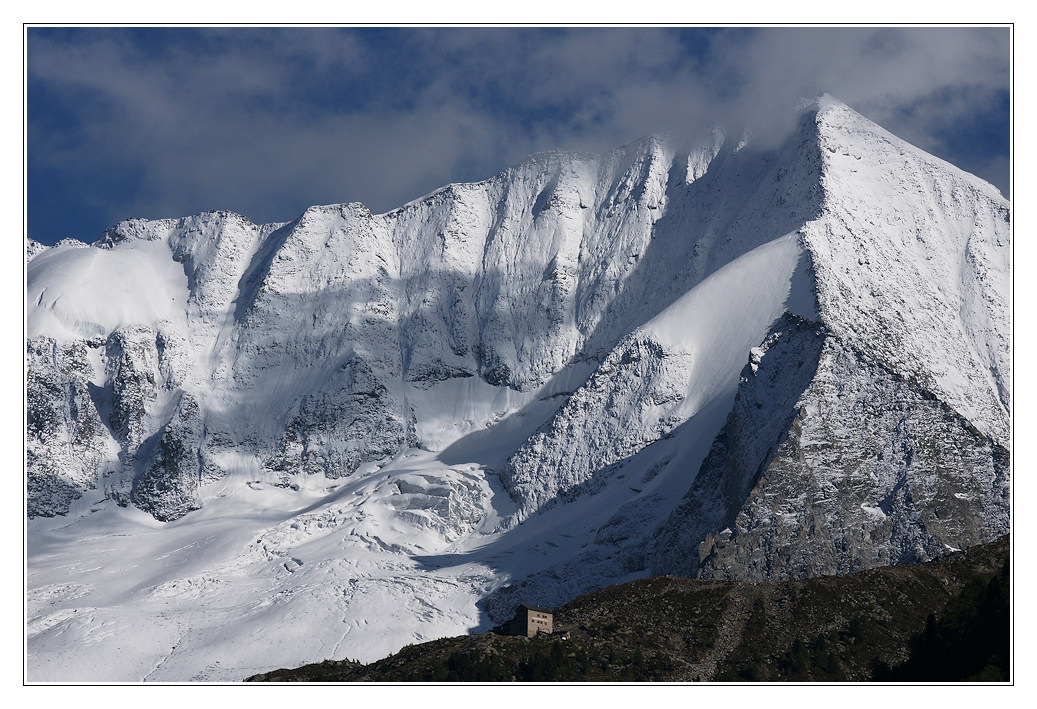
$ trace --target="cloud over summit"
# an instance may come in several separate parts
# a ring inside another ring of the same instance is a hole
[[[649,133],[695,131],[709,122],[751,127],[757,134],[780,133],[800,98],[828,92],[910,141],[993,182],[1008,193],[1009,31],[1004,28],[783,28],[761,29],[591,28],[563,29],[473,28],[452,29],[247,28],[29,28],[27,45],[28,117],[28,211],[30,236],[49,242],[72,235],[88,240],[121,218],[179,216],[217,208],[238,211],[258,222],[293,219],[309,204],[361,201],[377,212],[390,209],[448,182],[486,178],[533,151],[558,148],[604,150]]]

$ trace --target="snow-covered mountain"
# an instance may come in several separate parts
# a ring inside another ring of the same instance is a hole
[[[992,186],[897,139],[827,95],[802,114],[797,130],[775,149],[715,128],[692,140],[655,136],[599,156],[559,152],[535,155],[482,183],[452,185],[381,216],[357,204],[312,207],[292,223],[258,226],[230,212],[117,224],[89,246],[27,247],[28,679],[232,680],[272,668],[329,658],[377,659],[413,641],[493,626],[523,601],[552,606],[591,589],[653,573],[757,579],[798,577],[928,559],[1008,532],[1010,506],[1010,207]]]

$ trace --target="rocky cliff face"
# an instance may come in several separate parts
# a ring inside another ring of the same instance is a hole
[[[982,543],[1008,532],[1010,505],[1008,451],[985,436],[944,403],[879,366],[863,364],[859,354],[829,342],[822,355],[819,375],[798,403],[799,415],[767,464],[756,467],[757,476],[733,520],[686,558],[700,560],[698,576],[714,578],[736,576],[747,579],[802,578],[933,559],[950,551]],[[871,386],[860,386],[862,368]]]
[[[30,516],[44,515],[50,516],[68,513],[70,502],[80,496],[83,490],[96,488],[117,455],[118,445],[103,422],[94,397],[101,394],[93,383],[95,362],[102,343],[96,340],[62,343],[46,336],[29,341],[27,349],[26,414],[27,511]]]
[[[786,317],[745,367],[734,407],[687,496],[655,534],[653,571],[705,578],[739,578],[751,580],[812,577],[930,559],[1007,533],[1010,511],[1008,453],[935,396],[835,339],[819,324]]]

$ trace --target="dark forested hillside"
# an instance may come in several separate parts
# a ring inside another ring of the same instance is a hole
[[[780,582],[754,583],[655,577],[613,586],[578,598],[554,611],[554,635],[529,639],[489,633],[445,639],[407,647],[395,655],[367,665],[346,661],[331,661],[254,676],[249,681],[452,681],[456,682],[561,681],[894,681],[1010,681],[1010,546],[1007,534],[995,542],[924,564],[881,568],[848,575]]]

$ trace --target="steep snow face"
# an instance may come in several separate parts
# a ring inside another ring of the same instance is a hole
[[[772,151],[712,129],[693,142],[653,137],[600,156],[565,153],[538,154],[483,182],[450,186],[382,216],[356,204],[313,207],[291,223],[260,226],[224,211],[171,220],[131,220],[112,227],[92,248],[27,248],[29,565],[27,640],[31,680],[235,680],[252,673],[331,657],[374,660],[410,643],[487,627],[508,617],[519,602],[553,605],[596,587],[655,572],[760,578],[826,573],[923,558],[998,535],[1008,524],[1009,207],[990,187],[898,141],[827,97]]]
[[[579,355],[586,340],[631,275],[651,239],[654,223],[662,213],[675,146],[661,140],[651,140],[615,151],[604,157],[549,152],[534,156],[486,182],[473,185],[455,185],[385,216],[392,225],[401,256],[401,278],[405,294],[405,350],[409,382],[431,382],[477,374],[490,384],[527,392],[537,389]]]
[[[601,361],[616,343],[714,271],[756,247],[794,230],[820,211],[820,156],[809,138],[813,124],[807,119],[779,153],[738,150],[716,129],[695,143],[654,137],[599,157],[565,153],[538,154],[484,183],[452,186],[389,214],[400,254],[401,282],[407,296],[403,314],[408,382],[430,382],[476,374],[492,385],[528,392],[542,386],[567,366],[583,361]]]
[[[792,303],[808,303],[813,294],[808,282],[798,279],[796,296],[791,298],[793,275],[806,269],[807,260],[796,235],[791,233],[755,249],[718,270],[618,344],[592,376],[565,403],[552,418],[511,457],[502,472],[503,481],[525,515],[560,497],[600,488],[602,476],[615,472],[613,465],[671,432],[720,397],[729,408],[745,353],[762,340],[772,324]]]
[[[415,442],[412,417],[402,395],[402,367],[397,299],[399,267],[390,236],[382,220],[373,217],[361,204],[310,208],[300,219],[275,233],[255,258],[237,304],[238,325],[233,365],[234,405],[220,423],[235,437],[248,436],[244,443],[259,447],[266,466],[286,479],[298,474],[336,478],[351,474],[362,462],[391,456]],[[248,427],[242,427],[237,413],[243,407],[251,412]],[[278,442],[271,451],[264,439]]]
[[[1003,447],[1008,444],[1010,429],[1010,206],[992,186],[910,146],[831,98],[823,98],[817,119],[821,152],[825,165],[825,217],[805,230],[807,246],[815,259],[821,313],[832,332],[866,354],[931,390]]]

